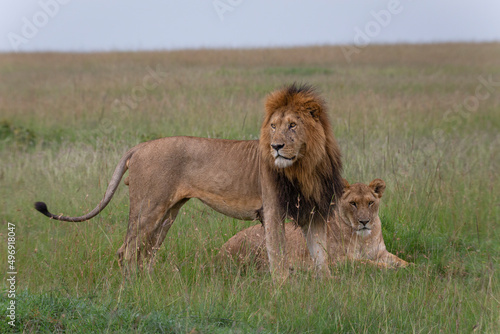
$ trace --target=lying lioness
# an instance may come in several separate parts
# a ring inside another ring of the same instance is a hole
[[[330,262],[335,262],[346,260],[364,260],[379,267],[406,267],[408,263],[387,251],[383,239],[381,228],[381,222],[378,215],[379,203],[386,186],[384,181],[380,179],[375,179],[368,185],[357,183],[350,185],[345,181],[344,191],[339,203],[335,218],[328,222],[327,237],[327,250]],[[238,233],[226,242],[221,249],[221,256],[228,256],[241,264],[247,264],[253,262],[260,268],[269,266],[265,246],[265,234],[263,225],[255,225]],[[312,263],[302,231],[296,228],[291,222],[285,226],[287,245],[286,249],[291,267],[311,267]]]

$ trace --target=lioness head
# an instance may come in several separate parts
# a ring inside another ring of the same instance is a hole
[[[325,132],[324,109],[324,103],[310,86],[298,86],[294,84],[284,89],[276,91],[269,95],[266,102],[266,115],[261,130],[261,148],[266,159],[279,169],[287,168],[306,157],[310,164],[325,158],[327,141]],[[328,123],[326,130],[330,130]]]
[[[378,218],[379,203],[386,186],[384,181],[380,179],[375,179],[368,185],[361,183],[357,183],[350,185],[344,179],[344,191],[339,204],[339,212],[341,219],[353,229],[359,235],[364,237],[370,235],[372,228],[378,221],[377,216]]]

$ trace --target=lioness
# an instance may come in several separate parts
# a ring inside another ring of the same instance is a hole
[[[155,252],[159,248],[182,206],[191,198],[197,198],[220,213],[242,220],[261,220],[269,230],[268,246],[271,267],[286,264],[284,248],[284,227],[282,222],[286,214],[295,218],[307,229],[311,247],[311,253],[320,266],[324,260],[321,244],[326,240],[326,219],[329,212],[331,200],[336,193],[340,196],[342,187],[340,154],[329,125],[322,101],[310,87],[293,85],[273,93],[267,98],[265,119],[261,131],[261,141],[242,141],[185,137],[164,138],[139,144],[125,153],[114,172],[103,199],[91,212],[79,217],[56,215],[49,212],[45,203],[37,201],[34,208],[52,219],[75,222],[85,221],[97,215],[109,203],[125,172],[130,171],[124,183],[129,185],[130,207],[128,229],[124,242],[117,253],[120,266],[128,269],[133,262],[140,268],[152,266]]]
[[[340,199],[337,216],[328,223],[328,239],[327,248],[330,262],[336,262],[347,260],[365,260],[380,267],[406,267],[408,263],[387,251],[382,237],[381,224],[378,214],[380,200],[386,186],[383,180],[375,179],[368,185],[357,183],[350,185],[345,181],[344,193]],[[259,268],[268,266],[268,258],[264,251],[264,228],[260,225],[255,225],[238,233],[226,242],[221,249],[221,255],[230,257],[242,264],[254,262]],[[303,233],[292,224],[286,224],[286,236],[287,242],[290,246],[287,250],[291,264],[296,267],[310,267],[311,263]]]

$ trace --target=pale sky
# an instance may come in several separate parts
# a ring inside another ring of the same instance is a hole
[[[500,41],[500,0],[373,0],[369,1],[343,0],[302,0],[149,0],[0,0],[0,52],[65,51],[78,52],[160,50],[203,48],[276,47],[319,45],[399,43],[458,42]]]

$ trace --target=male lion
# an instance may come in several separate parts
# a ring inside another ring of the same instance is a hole
[[[302,230],[306,237],[308,249],[317,270],[329,273],[328,268],[325,264],[326,256],[326,223],[330,215],[332,199],[341,197],[343,185],[340,173],[342,168],[339,149],[333,135],[323,101],[311,87],[305,86],[298,87],[294,85],[286,89],[277,91],[269,96],[266,103],[266,114],[261,128],[259,144],[261,157],[260,176],[262,191],[263,214],[266,244],[271,271],[282,277],[287,276],[288,270],[285,242],[285,232],[284,221],[286,217],[293,219]]]
[[[50,218],[63,221],[80,222],[93,218],[107,206],[127,169],[129,174],[125,181],[129,188],[130,209],[128,229],[124,242],[117,253],[120,266],[135,263],[139,268],[152,267],[155,252],[161,245],[182,206],[191,198],[197,198],[218,212],[241,220],[261,220],[267,226],[272,225],[269,243],[272,264],[278,262],[276,249],[284,249],[282,238],[278,240],[275,225],[280,223],[283,217],[275,215],[270,206],[277,205],[281,213],[290,212],[295,218],[302,207],[309,212],[300,216],[303,227],[311,220],[316,223],[318,216],[324,222],[327,217],[330,201],[335,193],[340,194],[340,155],[325,115],[323,104],[309,87],[298,87],[294,84],[270,95],[266,105],[267,112],[263,129],[270,129],[281,137],[270,141],[270,134],[263,133],[264,140],[242,141],[188,137],[169,137],[142,143],[132,148],[123,156],[114,172],[103,199],[92,211],[82,216],[74,217],[51,214],[43,202],[35,202],[35,208]],[[319,234],[324,232],[313,224],[312,230]],[[276,160],[276,167],[270,167],[271,159]],[[312,237],[316,249],[319,241]],[[270,201],[268,206],[262,202]]]
[[[346,180],[344,192],[338,204],[336,218],[328,222],[327,237],[327,249],[330,262],[334,263],[346,260],[364,260],[381,268],[394,267],[407,267],[408,263],[387,251],[384,242],[381,229],[381,223],[378,214],[380,200],[385,189],[385,182],[380,179],[375,179],[368,185],[357,183],[349,185]],[[269,262],[267,256],[264,252],[264,228],[260,225],[255,225],[238,233],[226,242],[223,246],[220,253],[222,257],[229,257],[241,264],[255,263],[258,268],[267,267]],[[291,264],[296,267],[308,267],[312,264],[303,234],[291,224],[286,224],[286,238],[288,243],[292,245],[287,251]]]

